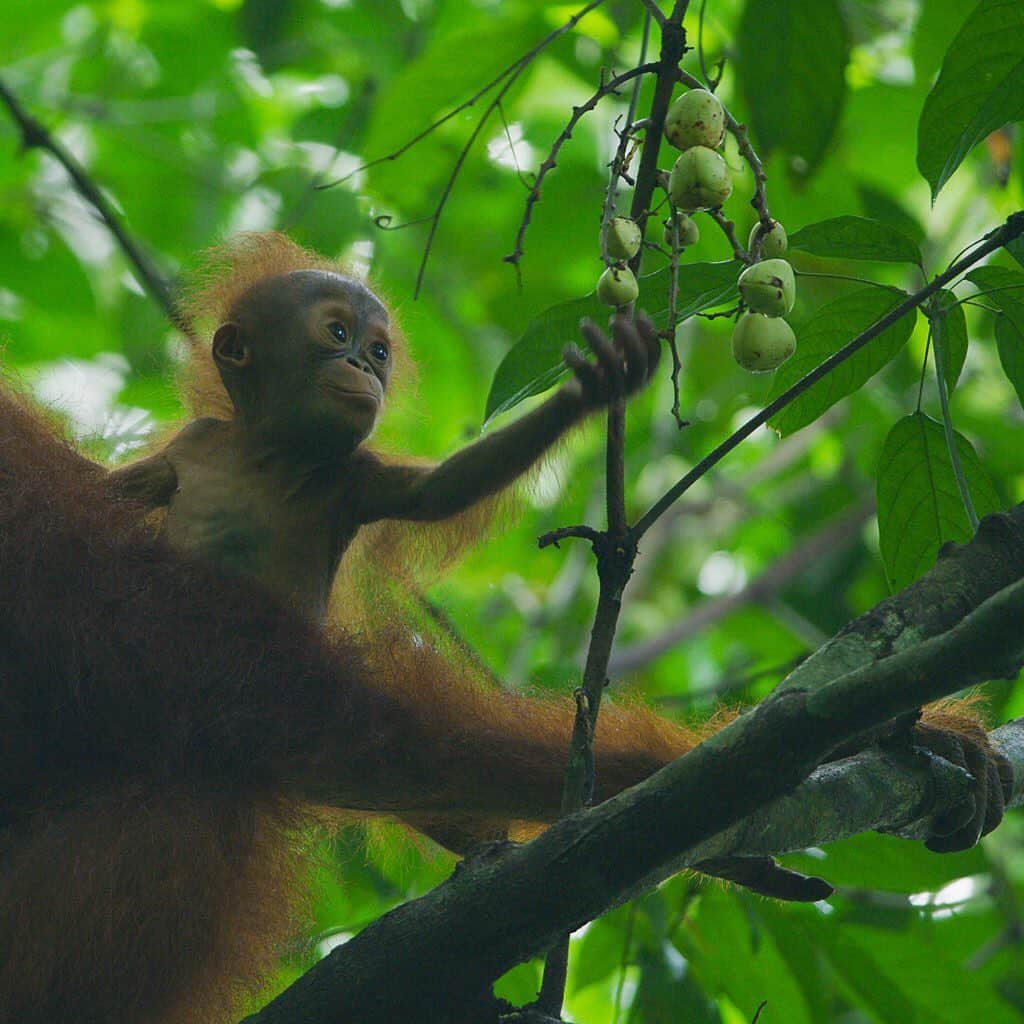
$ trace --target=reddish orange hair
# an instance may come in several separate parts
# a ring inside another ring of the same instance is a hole
[[[179,310],[184,321],[192,326],[189,357],[183,380],[183,396],[191,415],[232,419],[234,409],[212,357],[210,346],[200,342],[210,338],[217,326],[230,319],[240,300],[254,285],[267,278],[303,270],[320,270],[355,279],[360,277],[343,262],[326,258],[277,232],[242,232],[203,252],[179,303]],[[402,333],[392,314],[391,338],[395,365],[392,387],[414,376],[414,368]]]

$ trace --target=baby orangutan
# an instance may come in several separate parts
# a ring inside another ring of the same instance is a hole
[[[388,624],[368,639],[334,631],[323,622],[340,561],[361,527],[383,520],[438,521],[454,517],[512,484],[585,415],[645,386],[658,363],[658,339],[648,319],[615,319],[611,341],[592,323],[581,328],[594,360],[567,351],[572,377],[542,405],[431,469],[389,463],[364,446],[384,404],[401,340],[386,306],[364,285],[278,235],[244,236],[226,249],[229,266],[196,295],[192,311],[213,316],[212,363],[199,363],[212,415],[193,419],[156,454],[107,475],[70,448],[22,402],[0,391],[0,736],[0,1023],[217,1024],[265,979],[283,937],[293,928],[304,863],[301,835],[320,820],[316,805],[399,816],[458,851],[477,838],[500,835],[510,822],[548,823],[557,817],[573,711],[566,704],[487,690],[466,666],[413,637],[409,624]],[[692,747],[699,737],[638,707],[607,707],[595,745],[598,798],[631,786]],[[948,716],[936,724],[949,744],[961,739],[979,784],[977,804],[947,828],[946,846],[967,846],[998,822],[1003,809],[993,760],[978,724]],[[817,898],[823,887],[761,859],[715,863],[714,872],[781,897]],[[145,510],[166,510],[161,537],[154,538]]]
[[[512,484],[587,413],[606,406],[614,393],[631,394],[645,385],[658,363],[659,341],[649,320],[616,320],[614,346],[594,324],[583,324],[582,331],[597,361],[591,364],[575,351],[566,352],[575,376],[540,407],[431,468],[387,464],[361,445],[371,434],[382,407],[392,371],[394,344],[387,307],[360,281],[322,270],[298,270],[264,279],[245,292],[213,336],[212,354],[236,412],[233,420],[195,419],[159,454],[111,474],[123,493],[150,507],[167,506],[166,535],[171,545],[255,578],[287,603],[321,620],[341,558],[360,527],[382,519],[429,521],[449,519]]]

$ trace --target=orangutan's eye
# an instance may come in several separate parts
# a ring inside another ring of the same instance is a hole
[[[376,342],[371,346],[370,351],[374,358],[382,363],[387,361],[389,354],[389,350],[387,345],[381,342]]]
[[[334,321],[327,324],[327,329],[336,340],[342,344],[346,344],[349,338],[347,328],[340,322]]]

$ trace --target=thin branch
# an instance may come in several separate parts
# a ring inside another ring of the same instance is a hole
[[[429,125],[395,150],[358,166],[342,177],[318,186],[321,190],[335,187],[347,181],[355,175],[383,163],[397,160],[416,145],[446,123],[474,105],[495,86],[514,73],[518,75],[526,64],[530,63],[546,46],[572,28],[587,14],[602,4],[605,0],[593,0],[587,6],[544,38],[531,50],[508,65],[469,98]]]
[[[741,263],[748,264],[753,263],[753,256],[744,247],[739,240],[735,232],[735,223],[723,214],[720,208],[707,211],[708,215],[719,226],[729,243],[733,251],[734,258]]]
[[[672,361],[672,367],[670,375],[673,399],[670,412],[680,430],[688,424],[681,415],[680,392],[680,375],[682,368],[677,336],[678,277],[680,262],[678,219],[678,212],[669,195],[671,240],[668,314],[666,335]]]
[[[830,555],[841,551],[858,536],[858,530],[874,512],[874,499],[861,501],[836,519],[825,524],[771,564],[739,591],[704,602],[692,610],[679,621],[653,637],[617,651],[613,654],[609,668],[611,673],[619,675],[638,670],[684,641],[745,606],[762,601],[777,594],[782,588]]]
[[[564,144],[569,141],[580,120],[597,106],[601,99],[616,92],[621,86],[640,76],[654,72],[658,66],[656,62],[649,62],[614,77],[603,83],[583,104],[573,107],[572,115],[539,168],[527,198],[512,252],[503,258],[505,262],[518,266],[524,253],[524,240],[532,218],[533,209],[540,199],[543,184],[547,176],[557,165],[557,159]]]
[[[589,641],[563,786],[561,808],[563,814],[569,814],[591,802],[594,788],[594,760],[593,747],[602,697],[607,681],[607,668],[621,608],[621,597],[636,558],[636,546],[623,542],[627,529],[624,475],[625,401],[619,396],[609,404],[607,416],[606,461],[606,488],[607,530],[594,545],[599,581],[599,595]],[[657,75],[631,206],[631,219],[637,222],[643,237],[647,214],[659,175],[657,160],[663,126],[681,59],[685,51],[685,33],[681,25],[689,0],[675,0],[672,13],[663,23]],[[550,1013],[559,1013],[564,995],[564,976],[568,953],[568,932],[558,937],[546,958],[542,1009]],[[611,209],[628,142],[628,133],[636,114],[640,77],[634,80],[629,119],[613,164],[604,208],[603,222]],[[641,61],[645,60],[651,17],[645,19]],[[634,274],[638,273],[643,253],[642,246],[630,262]]]
[[[492,85],[505,79],[496,95],[490,100],[466,142],[461,149],[435,208],[429,219],[430,227],[417,273],[414,295],[418,297],[442,215],[470,151],[493,113],[500,108],[502,102],[519,77],[532,63],[548,45],[571,29],[590,12],[602,4],[605,0],[593,0],[547,36],[506,70]]]
[[[4,81],[0,79],[0,96],[20,130],[23,149],[28,150],[35,148],[50,153],[66,171],[79,194],[92,206],[100,220],[105,224],[133,266],[142,283],[173,324],[187,335],[191,335],[191,328],[177,309],[169,281],[156,267],[150,258],[127,232],[110,203],[79,162],[41,123],[30,115]]]
[[[642,0],[643,5],[647,11],[649,16],[661,27],[665,25],[667,20],[666,16],[660,9],[654,0]]]
[[[549,546],[559,547],[560,542],[566,539],[575,538],[587,540],[593,544],[599,542],[602,536],[600,532],[593,528],[585,525],[576,525],[578,526],[563,527],[544,534],[538,540],[538,548],[543,549]]]
[[[1005,224],[984,236],[978,247],[933,279],[928,285],[911,295],[886,315],[857,336],[793,385],[729,436],[672,487],[646,512],[632,529],[632,536],[637,542],[657,519],[687,490],[759,427],[805,392],[813,385],[908,313],[922,305],[928,298],[983,258],[1024,233],[1024,210],[1010,215]]]

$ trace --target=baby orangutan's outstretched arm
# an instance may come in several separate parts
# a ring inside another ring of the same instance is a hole
[[[585,320],[580,329],[596,361],[590,362],[572,345],[565,350],[565,359],[575,375],[550,398],[527,415],[465,448],[434,468],[374,464],[360,493],[355,515],[361,523],[390,518],[426,521],[440,520],[456,515],[481,500],[499,492],[525,473],[552,445],[587,414],[608,405],[614,398],[634,394],[648,383],[657,367],[660,351],[657,333],[651,321],[642,312],[634,320],[619,315],[613,320],[612,341],[593,323]]]

